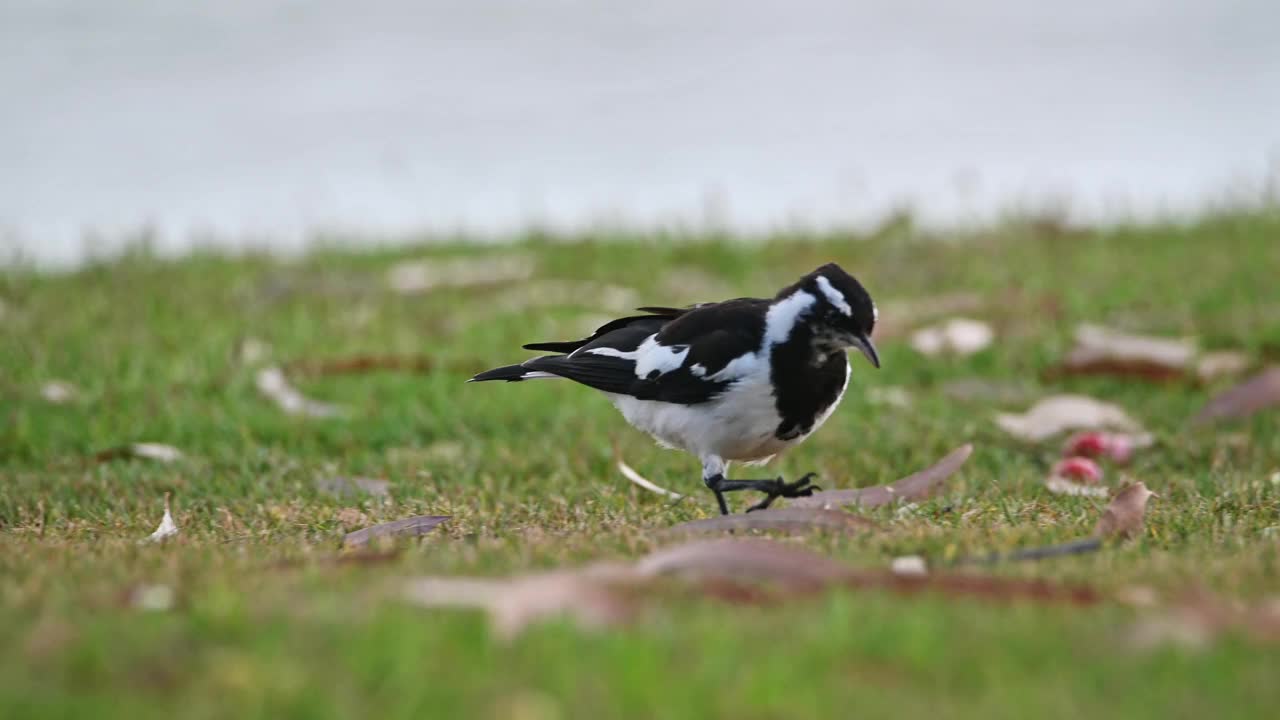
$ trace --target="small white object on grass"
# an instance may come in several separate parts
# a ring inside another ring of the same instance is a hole
[[[622,460],[618,458],[617,465],[622,474],[633,483],[645,489],[663,496],[678,500],[683,498],[684,496],[656,485],[642,476]]]
[[[170,495],[167,491],[164,496],[164,514],[160,523],[156,530],[144,541],[149,542],[160,542],[179,533],[179,529],[173,519],[170,506]]]
[[[67,382],[59,380],[54,380],[45,383],[41,389],[41,395],[47,401],[53,404],[64,404],[74,400],[78,393],[75,387]]]
[[[927,566],[925,560],[920,556],[913,555],[897,557],[892,560],[891,570],[894,574],[902,576],[923,576],[927,575]]]
[[[129,450],[133,457],[153,460],[166,463],[178,461],[183,457],[183,453],[175,447],[159,443],[140,442],[131,444]]]
[[[960,317],[956,317],[937,325],[918,330],[911,336],[910,343],[914,349],[924,355],[933,356],[945,353],[951,353],[961,356],[971,355],[988,347],[994,341],[994,332],[989,324],[981,321]]]
[[[344,414],[343,409],[335,405],[313,400],[306,397],[290,385],[282,370],[277,367],[266,367],[258,371],[256,378],[256,386],[260,393],[272,400],[287,414],[319,418],[335,417]]]

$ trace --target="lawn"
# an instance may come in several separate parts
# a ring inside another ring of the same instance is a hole
[[[1152,382],[1107,376],[1059,377],[1051,373],[1083,321],[1159,336],[1196,336],[1203,348],[1245,351],[1260,365],[1280,355],[1280,212],[1218,214],[1186,222],[1079,229],[1052,222],[1017,222],[960,233],[921,232],[902,220],[873,233],[785,234],[745,242],[708,235],[530,237],[502,246],[442,242],[381,250],[318,249],[298,259],[204,253],[169,261],[140,249],[63,275],[13,267],[0,273],[0,718],[211,718],[1042,717],[1273,717],[1280,700],[1280,644],[1245,627],[1180,642],[1140,642],[1136,629],[1192,591],[1252,606],[1280,599],[1280,411],[1198,428],[1187,419],[1233,380]],[[935,499],[862,511],[882,528],[852,535],[820,534],[790,540],[858,567],[886,567],[894,557],[917,553],[933,560],[1066,541],[1089,533],[1106,499],[1050,494],[1043,482],[1062,442],[1026,443],[997,429],[992,416],[1056,392],[1084,393],[1119,404],[1157,438],[1128,468],[1107,467],[1107,486],[1140,479],[1157,492],[1140,538],[1093,553],[969,571],[1093,586],[1104,600],[1089,608],[844,588],[771,603],[730,602],[668,587],[627,624],[600,629],[557,617],[504,641],[479,611],[416,608],[401,597],[405,580],[422,575],[496,575],[636,557],[673,542],[663,528],[716,513],[693,458],[661,449],[627,426],[603,397],[569,383],[463,384],[474,372],[527,357],[522,342],[574,338],[633,306],[682,304],[745,295],[767,295],[828,260],[857,274],[881,305],[880,372],[855,357],[849,394],[823,430],[769,467],[791,478],[815,470],[824,488],[883,484],[924,467],[965,442],[975,454]],[[997,330],[994,345],[969,357],[925,357],[906,342],[924,307],[958,302]],[[452,517],[432,533],[359,555],[341,547],[346,531],[423,513]],[[276,364],[302,393],[341,411],[334,418],[287,415],[256,388],[258,369]],[[388,497],[325,493],[323,481],[358,476],[388,481]],[[615,467],[614,451],[654,483],[691,496],[677,503],[631,485]],[[184,454],[174,462],[103,453],[135,442],[166,443]],[[167,492],[180,533],[163,543],[140,543],[159,523]],[[993,389],[963,397],[947,389],[977,378]],[[1123,601],[1137,590],[1156,599],[1154,608]],[[352,359],[399,365],[350,368]]]

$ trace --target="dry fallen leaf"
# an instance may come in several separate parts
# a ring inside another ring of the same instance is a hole
[[[913,333],[910,340],[912,348],[924,355],[933,356],[947,353],[962,356],[971,355],[988,347],[994,339],[994,332],[988,323],[967,318],[953,318],[938,325],[920,329]]]
[[[1187,339],[1172,339],[1135,335],[1095,325],[1078,326],[1075,334],[1076,344],[1059,368],[1063,374],[1102,374],[1158,380],[1176,379],[1185,376],[1197,352],[1195,341]]]
[[[348,533],[344,538],[344,545],[348,547],[358,547],[366,545],[374,538],[424,535],[449,519],[449,516],[428,516],[424,515],[407,518],[400,520],[384,523]]]
[[[840,510],[817,507],[786,507],[767,509],[749,513],[717,516],[678,524],[663,532],[671,534],[686,534],[773,530],[794,533],[817,532],[834,532],[851,533],[879,529],[879,524],[869,519]]]
[[[619,470],[628,480],[642,488],[660,495],[666,497],[678,500],[683,499],[683,495],[663,488],[653,483],[645,478],[632,468],[619,457],[615,446],[615,459]]]
[[[344,415],[343,409],[331,404],[313,400],[306,397],[290,385],[282,370],[277,367],[267,367],[258,371],[256,378],[256,387],[261,394],[275,402],[282,410],[291,415],[299,415],[316,418],[326,418]]]
[[[1099,538],[1131,538],[1141,531],[1145,515],[1146,506],[1149,499],[1158,496],[1147,488],[1143,482],[1139,481],[1120,490],[1108,505],[1093,531],[1093,536]]]
[[[996,413],[996,424],[1007,432],[1022,439],[1034,442],[1041,441],[1067,430],[1115,429],[1131,433],[1142,433],[1142,427],[1117,406],[1082,395],[1055,395],[1040,400],[1025,413]]]
[[[170,495],[167,491],[164,496],[164,513],[161,522],[155,531],[142,542],[160,542],[179,533],[179,529],[173,519],[170,506]]]
[[[1192,423],[1198,425],[1220,420],[1242,418],[1250,416],[1262,410],[1280,405],[1280,366],[1271,366],[1231,388],[1215,396],[1206,405],[1193,419]]]
[[[697,541],[657,550],[635,563],[635,570],[643,577],[670,575],[691,579],[724,579],[774,583],[790,586],[801,586],[812,589],[848,576],[850,570],[844,564],[805,548],[790,544],[762,539],[719,539],[704,541]]]
[[[972,444],[965,444],[950,453],[930,467],[899,480],[893,484],[863,488],[834,490],[817,492],[808,497],[792,499],[787,502],[790,507],[836,507],[855,503],[868,508],[880,506],[899,500],[917,501],[928,498],[940,484],[956,472],[972,454],[973,448]]]

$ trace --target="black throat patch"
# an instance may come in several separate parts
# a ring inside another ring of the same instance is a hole
[[[795,439],[811,432],[817,417],[839,399],[845,384],[848,371],[847,359],[843,350],[824,352],[819,349],[823,343],[815,343],[812,331],[799,324],[786,341],[772,347],[770,360],[771,381],[775,390],[775,406],[782,420],[775,432],[776,437],[783,440]]]

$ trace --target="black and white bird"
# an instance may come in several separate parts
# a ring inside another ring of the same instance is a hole
[[[654,437],[662,445],[695,454],[701,461],[703,482],[715,494],[721,513],[728,514],[725,492],[749,490],[764,492],[765,498],[748,510],[766,508],[778,497],[804,497],[814,493],[813,472],[791,483],[779,478],[759,480],[727,479],[729,462],[762,463],[804,440],[828,419],[846,391],[850,370],[845,351],[855,347],[878,369],[880,360],[870,337],[878,316],[875,305],[863,285],[833,262],[818,268],[768,299],[741,298],[683,308],[645,307],[638,310],[649,314],[614,319],[583,340],[526,344],[525,349],[556,353],[479,373],[471,381],[565,378],[606,393],[630,424]]]

